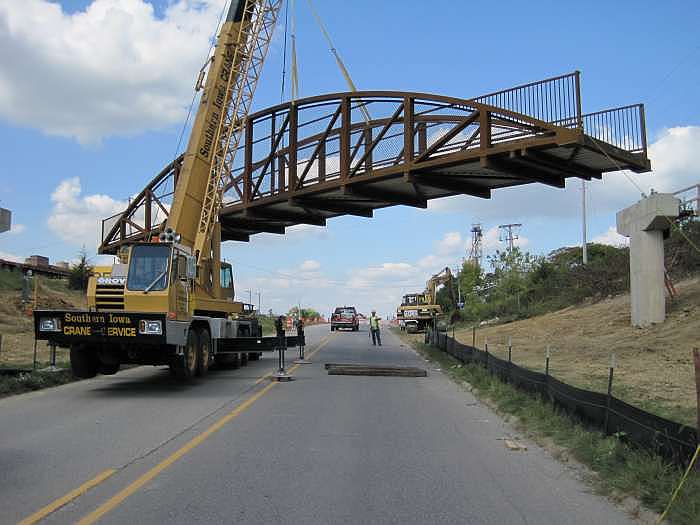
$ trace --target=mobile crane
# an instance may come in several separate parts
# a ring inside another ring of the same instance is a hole
[[[449,288],[450,295],[453,305],[457,305],[452,284],[454,278],[450,269],[446,267],[431,277],[426,283],[425,291],[423,293],[409,294],[403,296],[401,305],[397,309],[397,315],[401,328],[409,332],[415,332],[424,331],[427,326],[432,323],[434,318],[443,314],[443,309],[437,302],[436,295],[437,287],[444,284]]]
[[[114,374],[125,363],[168,365],[173,373],[182,378],[205,375],[212,361],[228,366],[243,363],[281,345],[292,346],[303,343],[303,334],[287,337],[262,337],[262,331],[250,308],[235,300],[231,265],[220,260],[221,231],[218,216],[227,169],[233,161],[283,0],[231,0],[205,80],[202,72],[197,84],[203,91],[179,175],[169,215],[159,234],[142,241],[121,246],[117,254],[118,262],[110,266],[96,267],[87,285],[88,310],[38,310],[34,312],[35,337],[54,345],[69,347],[72,372],[79,377],[94,377],[97,373]]]

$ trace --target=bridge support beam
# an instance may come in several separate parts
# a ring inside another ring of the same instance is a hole
[[[363,198],[373,202],[395,205],[405,205],[425,209],[427,208],[427,199],[416,196],[407,195],[402,193],[380,189],[374,189],[352,186],[346,186],[344,191],[346,195],[351,195]]]
[[[675,219],[680,214],[680,200],[669,194],[661,194],[657,193],[643,199],[634,205],[616,213],[617,232],[630,238],[630,277],[631,299],[631,325],[636,326],[647,326],[653,323],[660,323],[665,320],[664,251],[663,238],[670,228],[670,220]]]
[[[373,218],[373,210],[364,207],[358,206],[354,203],[345,201],[341,199],[335,199],[313,198],[313,199],[297,197],[288,200],[289,205],[304,208],[315,209],[333,213],[339,213],[369,218]]]
[[[470,183],[459,180],[459,176],[448,176],[437,174],[418,174],[413,174],[409,176],[411,181],[417,184],[436,188],[460,194],[464,194],[488,199],[491,198],[491,189],[480,187]]]

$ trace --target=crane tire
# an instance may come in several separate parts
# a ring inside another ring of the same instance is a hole
[[[96,349],[80,344],[73,344],[70,349],[70,357],[71,369],[74,376],[83,379],[95,377],[97,375],[99,368],[99,361],[98,361]]]
[[[197,334],[199,342],[197,349],[197,355],[196,376],[204,376],[208,373],[212,352],[211,338],[209,332],[206,328],[202,328],[197,330]]]

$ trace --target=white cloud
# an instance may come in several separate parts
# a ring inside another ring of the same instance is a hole
[[[22,263],[24,262],[25,258],[9,253],[0,251],[0,259],[13,262]]]
[[[186,106],[190,101],[195,75],[205,61],[211,34],[225,0],[171,0],[162,17],[157,17],[152,4],[144,0],[94,0],[82,11],[66,14],[58,3],[45,0],[23,0],[0,2],[0,117],[17,124],[38,128],[48,134],[74,138],[83,143],[99,142],[104,136],[131,134],[165,127],[183,120]]]
[[[439,255],[454,255],[463,252],[466,247],[466,241],[462,239],[460,232],[449,232],[444,235],[442,239],[436,243],[436,253]]]
[[[631,178],[647,195],[652,187],[659,192],[671,192],[700,182],[700,173],[697,168],[700,158],[700,126],[683,126],[664,129],[650,145],[648,153],[654,171],[641,174],[614,172],[603,175],[602,181],[593,181],[587,185],[590,215],[612,213],[631,205],[639,200],[640,192],[627,177]],[[466,196],[456,196],[430,201],[427,209],[439,212],[458,212],[467,214],[476,221],[492,221],[511,220],[515,222],[524,222],[532,217],[550,218],[573,217],[581,212],[581,182],[577,179],[568,179],[565,190],[538,184],[495,190],[491,199],[482,199]]]
[[[420,258],[417,262],[417,267],[422,269],[435,268],[443,266],[442,265],[443,258],[433,254],[431,254]]]
[[[629,243],[629,239],[626,237],[617,233],[616,228],[612,226],[610,226],[607,231],[593,238],[590,242],[595,243],[602,244],[619,247],[620,246],[627,246]]]
[[[321,265],[318,261],[312,260],[305,260],[300,266],[300,270],[306,272],[317,270],[319,269]]]
[[[18,235],[26,231],[26,226],[20,223],[16,223],[11,225],[11,229],[8,233],[12,235]]]
[[[100,242],[101,228],[101,223],[103,219],[122,211],[126,207],[126,203],[118,201],[106,195],[81,195],[82,191],[79,177],[74,177],[61,182],[51,195],[53,206],[47,222],[50,229],[68,243],[78,246],[85,246],[88,251],[94,250]]]

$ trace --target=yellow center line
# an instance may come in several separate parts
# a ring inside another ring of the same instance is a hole
[[[272,382],[250,397],[203,432],[192,439],[175,452],[163,460],[103,503],[96,509],[78,521],[76,525],[91,525],[118,506],[130,496],[196,447],[202,443],[209,437],[245,411],[274,387],[278,383]],[[309,356],[316,354],[330,341],[331,337],[327,336],[317,347]]]
[[[47,505],[18,523],[18,525],[31,525],[35,524],[57,510],[113,475],[117,471],[114,469],[107,469],[90,480],[58,499]]]

